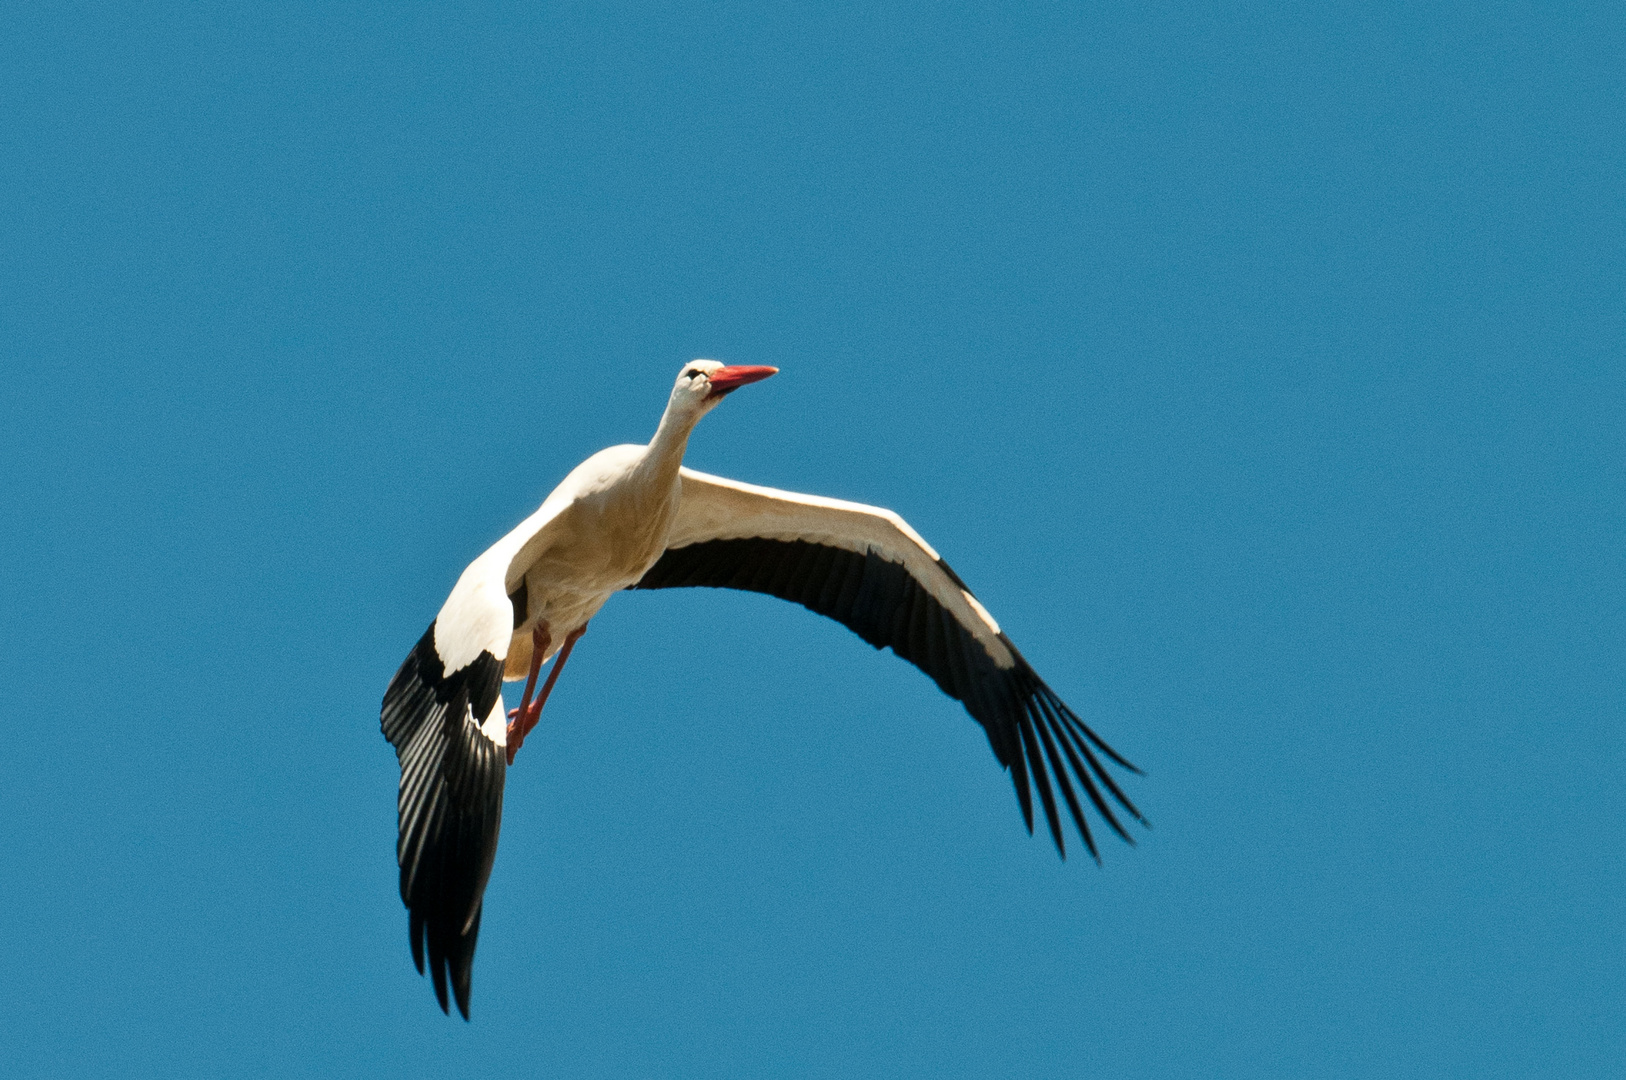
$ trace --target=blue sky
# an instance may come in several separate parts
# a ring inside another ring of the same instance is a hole
[[[11,954],[2,1055],[8,1076],[642,1076],[1604,1077],[1625,1058],[1624,845],[1626,188],[1619,5],[831,5],[791,12],[764,5],[117,5],[43,3],[13,12],[0,42],[0,677],[5,678],[1,897]],[[944,554],[1073,709],[1147,771],[1129,790],[1155,826],[1095,864],[1030,837],[980,729],[921,674],[802,609],[753,595],[683,590],[616,597],[596,621],[512,773],[475,971],[472,1024],[443,1017],[411,965],[394,872],[396,760],[376,727],[381,691],[468,561],[530,511],[575,462],[605,445],[648,438],[679,366],[696,355],[783,368],[704,421],[688,460],[708,472],[897,508]]]

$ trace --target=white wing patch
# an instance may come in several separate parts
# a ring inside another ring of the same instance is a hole
[[[435,626],[435,648],[447,674],[461,670],[486,651],[499,661],[505,659],[512,629],[512,607],[503,588],[503,575],[507,559],[492,559],[488,551],[465,570],[437,616]]]
[[[1014,668],[1016,661],[992,616],[942,568],[939,554],[898,514],[884,508],[748,484],[683,468],[682,502],[667,545],[671,550],[706,541],[753,538],[806,541],[861,553],[869,552],[900,565],[978,641],[1000,669]]]
[[[490,713],[479,725],[480,731],[499,747],[506,747],[507,716],[504,698],[499,691]]]

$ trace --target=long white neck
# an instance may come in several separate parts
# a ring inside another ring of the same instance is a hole
[[[656,432],[649,444],[640,468],[654,480],[669,480],[675,477],[682,462],[689,437],[702,414],[699,410],[682,408],[675,397],[665,410]]]

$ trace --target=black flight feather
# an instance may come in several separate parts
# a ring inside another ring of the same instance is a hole
[[[381,708],[381,730],[396,749],[402,772],[398,802],[398,857],[401,898],[409,910],[409,933],[414,965],[423,974],[426,961],[442,1011],[449,1011],[448,987],[463,1017],[468,1018],[472,964],[479,929],[482,899],[494,860],[500,824],[506,764],[503,749],[481,732],[478,725],[500,701],[502,663],[487,651],[458,671],[447,673],[434,644],[435,628],[432,623],[390,683]]]
[[[1144,820],[1089,748],[1093,746],[1124,769],[1140,772],[1107,745],[1056,696],[1003,634],[999,636],[1015,660],[1014,667],[1001,669],[983,645],[903,566],[870,549],[862,552],[801,540],[743,538],[704,541],[668,550],[633,588],[718,587],[760,592],[792,601],[844,624],[877,649],[888,647],[930,676],[945,693],[959,701],[983,727],[998,761],[1009,771],[1028,832],[1033,832],[1032,789],[1036,787],[1054,843],[1066,857],[1054,787],[1058,788],[1090,853],[1100,859],[1072,781],[1076,781],[1113,831],[1130,840],[1099,790],[1100,785],[1135,819]],[[966,589],[961,579],[941,560],[936,564],[956,587]]]

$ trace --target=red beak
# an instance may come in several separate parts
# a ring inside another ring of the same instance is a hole
[[[744,385],[765,379],[777,373],[779,369],[771,366],[725,366],[711,373],[708,380],[711,387],[710,396],[723,396]]]

